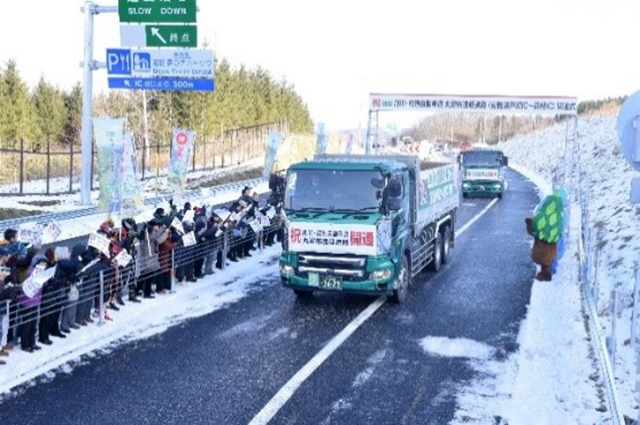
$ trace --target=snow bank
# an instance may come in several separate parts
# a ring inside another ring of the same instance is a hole
[[[628,344],[630,337],[630,327],[635,268],[639,267],[640,239],[640,209],[629,201],[630,181],[635,174],[623,157],[616,131],[616,116],[611,116],[580,117],[578,145],[585,178],[584,185],[590,196],[589,214],[591,219],[591,231],[594,237],[594,251],[590,255],[595,259],[595,248],[600,249],[600,261],[598,274],[599,298],[598,309],[605,336],[611,333],[611,317],[608,309],[611,291],[617,287],[622,299],[617,328],[617,354],[615,368],[616,380],[624,414],[633,418],[638,417],[638,403],[634,400],[636,367],[635,354]],[[547,181],[552,181],[558,155],[562,152],[565,133],[565,125],[558,125],[542,131],[512,139],[502,146],[512,163],[522,165]]]
[[[470,365],[479,373],[480,378],[460,390],[457,401],[459,408],[452,423],[456,424],[481,423],[507,423],[511,425],[528,424],[586,424],[601,423],[609,416],[596,409],[602,409],[604,400],[599,397],[598,369],[589,338],[582,309],[582,300],[578,274],[577,243],[571,243],[567,249],[559,270],[552,282],[534,282],[527,315],[520,328],[518,336],[519,350],[504,361],[472,361]],[[572,216],[571,233],[575,239],[579,234],[580,217],[576,214]],[[540,176],[534,176],[534,181],[541,180]],[[487,360],[489,357],[479,357],[478,360]]]
[[[444,337],[426,337],[420,341],[420,345],[426,353],[441,357],[453,357],[483,360],[487,360],[492,357],[495,351],[493,347],[487,345],[476,341],[462,338],[453,339]]]
[[[469,364],[478,372],[479,378],[459,390],[457,401],[459,407],[452,424],[480,423],[537,424],[585,424],[602,423],[608,419],[600,375],[583,312],[582,295],[579,278],[578,244],[580,217],[575,213],[571,218],[572,243],[568,247],[559,270],[552,282],[534,282],[527,314],[518,334],[518,351],[503,361],[484,359],[469,360]],[[505,145],[505,150],[515,168],[536,183],[542,195],[550,190],[555,165],[554,156],[559,150],[546,138],[559,137],[558,146],[564,139],[564,128],[555,127],[535,134],[519,138]],[[528,165],[523,167],[517,163]]]
[[[57,373],[70,373],[75,365],[79,363],[82,355],[95,356],[96,352],[104,355],[117,346],[129,342],[147,338],[163,332],[169,328],[188,319],[203,316],[220,309],[245,297],[252,291],[261,289],[261,285],[269,285],[279,281],[277,277],[278,270],[277,259],[280,250],[277,246],[266,249],[261,253],[206,278],[194,283],[177,285],[176,293],[162,296],[158,295],[154,300],[145,300],[140,304],[129,303],[118,312],[108,311],[113,320],[101,326],[95,324],[74,331],[63,340],[52,338],[54,344],[34,353],[25,353],[17,349],[13,351],[2,369],[3,373],[0,377],[0,394],[6,394],[17,386],[30,382],[42,375],[46,381],[54,378]]]

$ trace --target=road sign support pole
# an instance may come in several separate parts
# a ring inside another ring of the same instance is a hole
[[[118,13],[118,6],[99,6],[91,1],[86,1],[84,7],[80,9],[85,15],[84,58],[83,66],[84,70],[83,95],[82,130],[82,144],[81,201],[82,205],[91,205],[92,154],[92,120],[93,78],[93,72],[97,67],[93,58],[94,24],[94,15],[102,13]]]
[[[95,11],[95,7],[94,3],[86,0],[84,9],[85,19],[84,60],[83,108],[82,123],[82,160],[81,183],[81,205],[91,205],[91,179],[92,135],[92,95],[93,77],[92,73],[93,57],[93,22]]]

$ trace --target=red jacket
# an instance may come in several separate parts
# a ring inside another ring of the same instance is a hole
[[[171,256],[171,252],[178,246],[167,237],[167,240],[159,245],[159,256],[160,268],[162,272],[169,272],[172,268]]]

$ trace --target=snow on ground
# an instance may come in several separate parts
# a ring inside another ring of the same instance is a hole
[[[638,417],[638,404],[635,400],[636,360],[635,354],[629,345],[633,287],[634,287],[634,269],[639,266],[638,255],[640,251],[640,209],[629,201],[630,183],[635,174],[623,157],[616,131],[616,116],[581,117],[579,121],[579,139],[580,157],[586,178],[585,187],[590,196],[589,212],[591,220],[591,231],[595,240],[595,247],[590,258],[595,259],[595,248],[600,249],[600,260],[598,274],[598,309],[604,335],[610,335],[612,319],[608,309],[611,291],[616,287],[621,295],[621,310],[617,320],[617,355],[615,363],[616,382],[624,414],[632,418]],[[510,140],[502,146],[511,163],[523,165],[548,182],[552,181],[557,157],[563,149],[565,126],[561,124],[544,130]]]
[[[16,196],[4,196],[0,198],[2,202],[2,208],[8,208],[35,211],[46,213],[63,212],[86,208],[80,205],[80,193],[56,195],[40,195],[18,196],[16,191],[5,185],[0,185],[0,193],[16,193]],[[240,164],[212,170],[189,172],[187,187],[196,187],[201,182],[250,170],[262,165],[264,161],[261,157]],[[153,198],[166,191],[168,181],[166,175],[158,178],[152,178],[141,182],[142,199]],[[25,183],[25,191],[46,192],[46,180]],[[91,192],[92,203],[97,204],[99,197],[99,182],[95,178],[94,183],[95,190]],[[67,186],[51,186],[52,192],[68,190],[68,178],[60,180]],[[32,205],[32,203],[58,201],[57,205],[44,206]],[[79,185],[74,184],[74,190],[79,190]],[[77,176],[78,182],[80,176]]]
[[[483,360],[489,359],[494,353],[494,348],[485,344],[475,341],[462,338],[430,337],[426,337],[419,342],[424,351],[431,355],[442,357],[453,357]]]
[[[571,231],[574,242],[568,247],[558,272],[550,283],[534,281],[527,316],[521,325],[517,340],[519,349],[505,360],[491,354],[496,352],[481,344],[471,341],[428,339],[430,350],[426,349],[424,339],[421,343],[425,350],[461,357],[470,357],[469,365],[479,373],[479,378],[459,389],[457,400],[458,409],[453,424],[490,423],[515,425],[526,424],[587,424],[602,423],[608,416],[595,409],[603,407],[603,400],[598,397],[598,373],[583,314],[576,239],[579,234],[580,217],[576,214],[572,215]],[[481,354],[473,357],[466,352]]]
[[[277,257],[281,249],[276,245],[237,264],[232,264],[224,271],[217,271],[215,275],[202,279],[196,283],[177,285],[176,293],[162,296],[158,294],[154,300],[144,300],[142,304],[133,304],[129,303],[118,312],[108,310],[113,320],[100,326],[94,324],[74,331],[64,340],[53,338],[54,344],[34,353],[25,353],[17,349],[12,351],[0,376],[0,394],[6,395],[15,387],[29,382],[35,383],[36,378],[43,376],[45,380],[53,379],[57,373],[71,373],[74,366],[82,362],[81,356],[95,357],[96,353],[106,354],[118,345],[150,337],[163,332],[170,327],[189,319],[203,316],[220,309],[245,297],[251,292],[277,281]]]

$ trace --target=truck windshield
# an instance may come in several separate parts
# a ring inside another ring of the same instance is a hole
[[[370,212],[378,212],[380,207],[382,196],[382,189],[376,188],[371,179],[381,181],[382,177],[381,173],[377,171],[314,170],[293,170],[288,173],[285,197],[285,208],[290,210],[331,211],[338,211],[351,212],[355,211]]]
[[[465,152],[463,155],[463,165],[472,167],[477,166],[491,166],[489,167],[501,166],[503,163],[503,153],[499,152]]]

